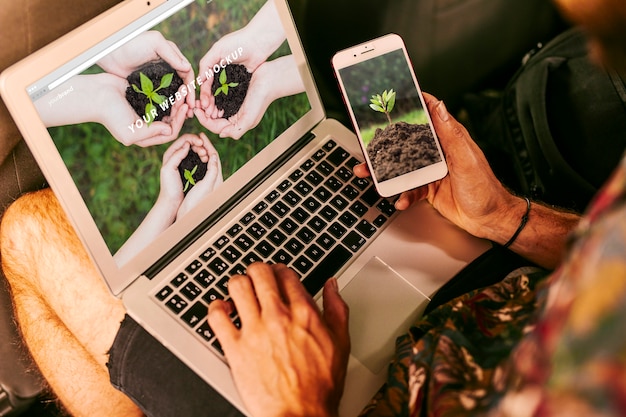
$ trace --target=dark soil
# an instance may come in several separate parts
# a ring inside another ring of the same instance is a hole
[[[204,178],[206,174],[207,170],[207,163],[201,161],[200,157],[192,150],[190,149],[188,154],[181,162],[178,168],[179,173],[181,177],[182,184],[184,189],[187,180],[184,175],[185,170],[193,171],[194,167],[197,165],[198,167],[196,171],[193,176],[196,183]],[[191,183],[185,192],[185,196],[193,186]]]
[[[227,119],[236,114],[239,110],[243,103],[247,93],[252,75],[243,64],[230,64],[225,67],[227,79],[227,83],[239,83],[236,87],[229,88],[228,95],[221,93],[215,96],[215,104],[217,108],[224,111],[222,118]],[[221,86],[219,79],[219,74],[216,74],[213,79],[212,88],[213,94]]]
[[[367,148],[368,155],[372,163],[373,168],[378,181],[384,181],[432,164],[441,160],[431,131],[428,125],[410,124],[403,122],[398,122],[387,126],[384,130],[378,129]]]
[[[141,66],[127,77],[129,85],[126,91],[126,98],[137,114],[143,117],[145,113],[146,106],[149,102],[148,98],[143,94],[135,92],[132,86],[134,84],[141,89],[140,72],[145,75],[153,82],[155,89],[161,84],[161,79],[165,74],[174,73],[172,83],[168,87],[158,91],[158,93],[168,98],[177,92],[183,81],[173,68],[163,60],[149,62]],[[158,104],[154,103],[157,109],[158,115],[154,120],[159,121],[171,113],[171,104],[164,112]]]

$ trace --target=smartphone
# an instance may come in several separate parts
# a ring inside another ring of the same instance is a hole
[[[444,156],[402,38],[395,34],[389,34],[365,43],[337,52],[331,60],[344,101],[347,107],[375,186],[381,196],[388,197],[444,178],[448,171]]]

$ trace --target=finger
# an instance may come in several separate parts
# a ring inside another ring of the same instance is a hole
[[[394,205],[397,210],[405,210],[409,208],[414,203],[423,199],[427,197],[428,193],[428,186],[424,186],[413,190],[407,191],[402,193]]]
[[[277,277],[277,282],[281,296],[286,303],[291,306],[301,304],[313,305],[313,300],[304,287],[295,271],[282,264],[271,265]]]
[[[372,176],[371,175],[369,169],[366,163],[361,163],[353,167],[353,171],[356,176],[360,178],[364,178]]]
[[[338,344],[342,352],[346,354],[350,351],[349,322],[349,307],[341,297],[339,293],[336,278],[330,278],[325,284],[323,290],[323,316],[327,326]]]
[[[255,288],[250,278],[245,275],[235,275],[230,278],[228,285],[229,293],[241,319],[242,323],[253,323],[258,320],[260,313],[260,307],[257,298]]]
[[[254,287],[261,311],[270,313],[278,311],[284,305],[276,279],[275,273],[271,265],[265,263],[257,262],[248,266],[247,270],[247,274],[250,278]]]
[[[216,300],[209,305],[208,314],[208,319],[209,325],[215,333],[225,351],[226,352],[230,351],[238,337],[239,331],[230,319],[230,308],[224,300]]]

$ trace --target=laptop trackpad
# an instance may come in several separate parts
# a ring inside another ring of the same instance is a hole
[[[396,338],[407,331],[411,324],[421,315],[427,304],[428,298],[415,288],[378,257],[373,257],[341,291],[341,295],[350,307],[350,317],[349,321],[352,349],[351,353],[355,357],[374,374],[378,374],[388,365],[394,354]]]

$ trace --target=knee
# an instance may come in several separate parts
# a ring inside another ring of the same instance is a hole
[[[51,190],[46,189],[24,195],[10,205],[5,212],[0,223],[0,252],[2,260],[2,266],[8,278],[10,278],[10,271],[26,271],[36,257],[37,248],[49,244],[51,239],[54,239],[54,231],[64,224],[65,216],[56,198]]]

